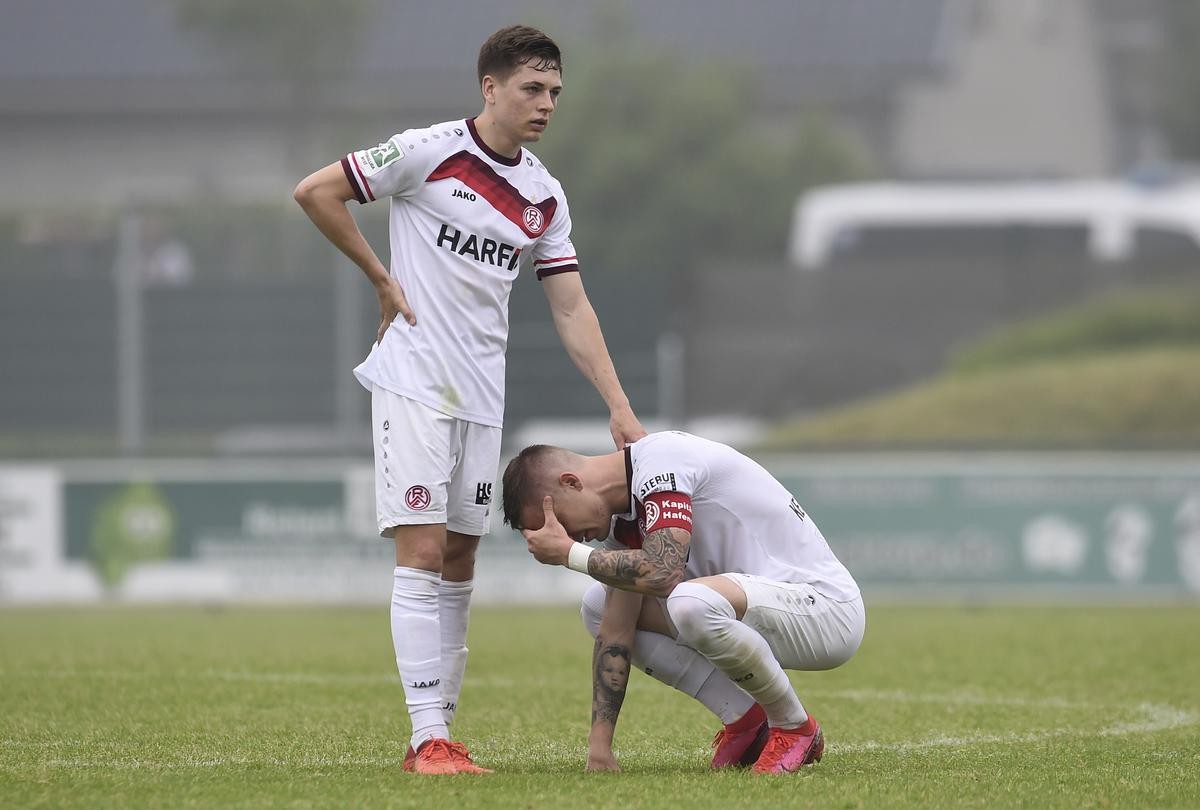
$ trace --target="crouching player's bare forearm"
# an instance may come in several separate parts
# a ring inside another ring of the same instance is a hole
[[[616,723],[625,697],[631,660],[631,638],[627,644],[618,639],[606,639],[602,633],[596,639],[593,657],[593,672],[591,726],[588,739],[587,771],[619,771],[620,769],[612,749]]]
[[[593,657],[591,729],[589,733],[587,771],[618,771],[619,767],[612,749],[615,727],[624,699],[632,664],[632,651],[637,620],[642,604],[642,596],[635,593],[610,589],[606,597],[605,611],[597,635]]]
[[[630,591],[665,598],[683,578],[690,533],[678,529],[664,528],[652,532],[645,537],[642,548],[637,550],[616,550],[598,549],[588,558],[588,574],[605,584]]]

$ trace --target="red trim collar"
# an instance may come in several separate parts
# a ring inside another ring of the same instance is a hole
[[[514,166],[519,165],[522,155],[522,149],[519,148],[517,155],[511,158],[501,155],[489,147],[479,135],[476,127],[474,118],[466,119],[466,125],[477,146],[492,160],[503,165],[510,166]]]

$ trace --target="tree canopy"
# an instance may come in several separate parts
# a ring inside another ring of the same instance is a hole
[[[533,148],[565,186],[575,226],[574,241],[589,265],[600,263],[606,271],[659,272],[685,269],[710,256],[782,257],[788,222],[797,196],[808,186],[861,175],[866,162],[827,119],[816,113],[766,125],[757,102],[754,74],[739,66],[699,60],[648,48],[617,19],[604,20],[590,42],[566,48],[564,88],[556,118],[545,140]]]

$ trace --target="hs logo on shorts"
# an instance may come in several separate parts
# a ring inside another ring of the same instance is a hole
[[[493,485],[492,483],[479,483],[476,490],[475,505],[488,505],[491,501]]]

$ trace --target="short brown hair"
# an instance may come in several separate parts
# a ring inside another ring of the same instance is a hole
[[[499,30],[489,37],[480,48],[477,66],[478,79],[480,83],[485,75],[490,75],[502,81],[506,79],[522,65],[531,64],[536,70],[557,70],[561,73],[563,64],[559,47],[547,34],[531,26],[514,25]]]
[[[550,458],[562,449],[545,444],[529,445],[508,463],[502,478],[504,523],[518,531],[524,528],[521,518],[522,509],[537,500],[544,485],[544,470]]]

